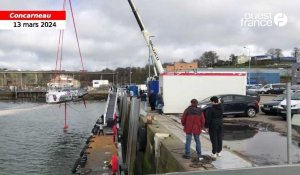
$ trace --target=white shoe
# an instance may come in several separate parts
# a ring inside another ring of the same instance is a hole
[[[209,155],[213,158],[217,158],[217,156],[218,155],[214,154]]]
[[[218,156],[216,157],[221,157],[223,155],[220,153],[215,154]]]

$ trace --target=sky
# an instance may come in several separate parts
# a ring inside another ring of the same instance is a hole
[[[282,48],[284,56],[290,56],[293,47],[300,47],[300,1],[295,0],[179,0],[133,0],[138,10],[146,29],[153,35],[152,41],[162,62],[174,62],[183,59],[189,62],[201,56],[203,52],[212,50],[217,52],[220,59],[226,60],[232,52],[237,55],[245,54],[256,55],[264,55],[269,48]],[[142,67],[148,63],[149,53],[146,43],[131,10],[127,0],[72,0],[73,7],[79,40],[85,69],[89,71],[95,71],[107,68],[112,69],[119,67]],[[27,70],[54,70],[58,43],[59,30],[47,30],[25,29],[23,30],[0,30],[0,68]],[[82,70],[69,6],[67,6],[67,24],[64,37],[62,70]],[[0,0],[0,10],[62,10],[63,0]],[[245,46],[250,49],[242,48]]]

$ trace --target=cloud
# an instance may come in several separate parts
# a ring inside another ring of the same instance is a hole
[[[300,24],[298,9],[300,2],[296,0],[268,0],[264,1],[258,0],[245,0],[241,1],[231,0],[218,1],[214,0],[190,0],[186,1],[180,0],[138,0],[134,2],[148,31],[155,36],[152,40],[162,62],[172,62],[182,58],[188,61],[200,57],[204,51],[213,50],[217,52],[221,59],[227,59],[231,53],[240,54],[247,54],[247,50],[242,47],[246,46],[251,48],[251,55],[263,54],[270,48],[282,48],[287,57],[293,47],[299,46],[300,35],[298,35]],[[127,1],[107,0],[72,0],[79,39],[85,68],[92,71],[107,68],[134,66],[144,66],[148,61],[148,49]],[[55,65],[59,31],[55,30],[1,30],[0,35],[0,67],[5,67],[11,69],[46,70],[53,69]],[[64,37],[63,58],[62,67],[66,70],[82,70],[69,7],[67,5],[67,26]],[[256,14],[261,13],[270,13],[275,14],[281,12],[286,14],[289,22],[283,27],[241,27],[241,20],[247,12]],[[57,10],[62,9],[62,1],[44,0],[0,0],[0,10]]]

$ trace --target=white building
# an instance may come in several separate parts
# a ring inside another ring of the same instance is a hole
[[[55,78],[56,79],[51,79],[49,83],[47,83],[48,88],[59,88],[70,87],[79,88],[80,86],[80,82],[78,80],[74,79],[70,76],[66,75],[60,75]]]
[[[108,86],[109,85],[109,81],[107,80],[94,80],[92,81],[93,85],[93,88],[98,88],[104,86]]]
[[[245,55],[239,55],[241,56],[237,56],[237,64],[242,64],[248,62],[250,59],[250,57]]]

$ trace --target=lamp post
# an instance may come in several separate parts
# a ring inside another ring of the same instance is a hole
[[[132,74],[131,70],[131,66],[130,64],[130,68],[129,71],[130,69],[129,74],[130,78],[129,76],[130,80],[129,79],[130,83],[129,83],[131,86],[131,74]]]
[[[150,47],[151,49],[150,44],[152,44],[151,37],[156,37],[154,36],[149,36],[149,65],[148,74],[148,78],[150,78],[150,71],[151,57],[151,52]]]
[[[248,55],[249,59],[248,68],[249,69],[248,72],[249,72],[248,79],[248,84],[250,84],[250,79],[251,81],[250,76],[250,67],[251,59],[250,52],[250,48],[249,48],[245,46],[243,47],[248,50]]]
[[[118,79],[118,72],[116,72],[117,76],[116,74],[116,82],[117,88],[119,86]]]

